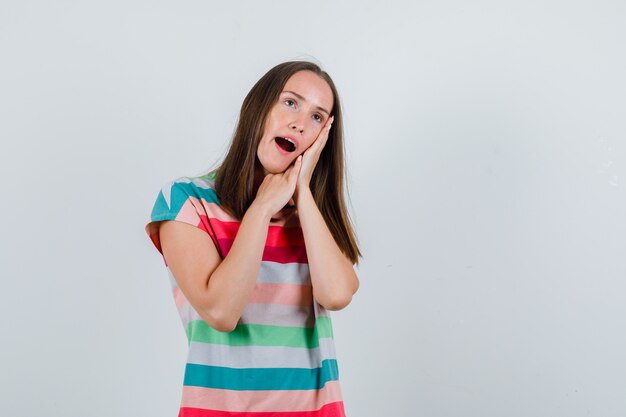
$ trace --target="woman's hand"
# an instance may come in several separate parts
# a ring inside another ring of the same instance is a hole
[[[288,167],[284,172],[275,174],[267,174],[264,178],[258,189],[253,204],[260,206],[267,210],[268,214],[272,215],[280,211],[289,201],[294,195],[296,184],[301,167],[303,156],[301,155],[296,158],[293,164]]]
[[[297,182],[294,196],[294,200],[297,203],[299,191],[309,188],[313,172],[323,149],[328,139],[329,133],[334,117],[333,115],[327,122],[320,132],[317,138],[311,145],[302,155],[302,161]]]

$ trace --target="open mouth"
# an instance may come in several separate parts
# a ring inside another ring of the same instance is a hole
[[[292,152],[295,151],[296,147],[294,143],[287,139],[280,137],[276,137],[275,139],[278,145],[284,150],[288,152]]]

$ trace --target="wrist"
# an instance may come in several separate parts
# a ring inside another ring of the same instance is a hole
[[[249,214],[255,217],[257,217],[269,223],[273,214],[271,208],[267,205],[260,204],[255,201],[250,206],[246,212],[245,215]]]
[[[313,197],[312,193],[309,187],[307,186],[298,189],[297,194],[294,200],[296,205],[297,206],[301,206],[300,205],[308,200],[314,200]]]

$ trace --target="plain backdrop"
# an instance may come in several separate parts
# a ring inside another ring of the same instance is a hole
[[[357,270],[362,286],[347,309],[332,313],[341,382],[348,417],[626,416],[626,47],[626,4],[622,1],[281,1],[38,1],[0,2],[0,168],[3,180],[1,250],[2,278],[0,376],[0,415],[73,417],[174,416],[178,413],[187,344],[173,301],[163,261],[143,230],[160,187],[176,177],[197,174],[221,160],[233,132],[241,102],[256,80],[277,63],[297,58],[315,61],[331,74],[338,87],[344,108],[350,209],[364,256]]]

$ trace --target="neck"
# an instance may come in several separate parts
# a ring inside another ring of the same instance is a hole
[[[258,188],[262,182],[266,174],[265,171],[266,170],[262,167],[255,169],[254,183],[254,187],[255,191],[259,189]]]

